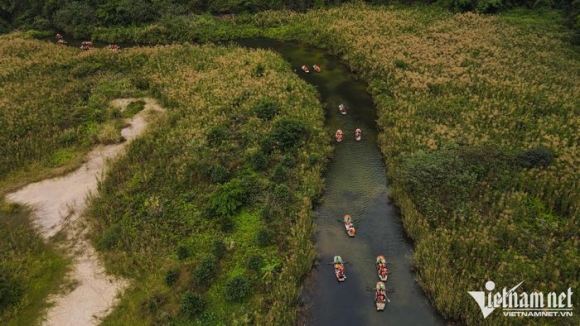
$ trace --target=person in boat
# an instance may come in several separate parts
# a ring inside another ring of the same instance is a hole
[[[340,112],[343,114],[347,113],[346,112],[346,106],[344,104],[340,104],[339,107]]]
[[[350,227],[348,230],[349,235],[355,235],[356,233],[356,229],[354,227]]]
[[[339,131],[338,129],[335,135],[337,141],[341,141],[343,136],[343,132],[339,129]]]
[[[309,70],[307,66],[305,65],[304,64],[301,68],[304,72],[309,73]]]
[[[385,302],[386,296],[384,294],[380,294],[376,296],[376,302],[381,303]]]
[[[62,34],[58,33],[57,33],[55,37],[58,39],[62,39],[63,38]]]
[[[356,138],[360,138],[362,135],[362,130],[357,128],[355,131],[355,136]]]
[[[58,44],[67,44],[67,42],[63,39],[59,39],[58,42]]]
[[[387,268],[386,267],[382,267],[380,270],[380,273],[381,277],[385,277],[389,272]]]
[[[317,65],[313,65],[313,69],[317,72],[320,72],[321,70],[321,68]]]

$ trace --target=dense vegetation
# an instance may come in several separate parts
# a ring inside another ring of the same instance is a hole
[[[32,325],[37,323],[42,312],[47,306],[46,298],[50,294],[58,291],[70,262],[62,256],[61,250],[56,250],[52,244],[46,244],[42,238],[31,225],[29,217],[30,213],[27,209],[17,204],[10,203],[0,200],[0,268],[0,325]]]
[[[174,24],[179,20],[177,16],[208,13],[215,15],[253,13],[269,9],[285,9],[303,11],[307,9],[336,5],[351,1],[331,0],[75,0],[53,0],[49,1],[33,0],[8,0],[0,4],[0,33],[10,31],[16,28],[44,30],[57,30],[78,38],[90,37],[95,28],[104,27],[138,26],[158,22],[169,25]],[[562,11],[563,23],[574,30],[573,40],[580,43],[580,2],[576,0],[446,0],[411,1],[371,0],[367,3],[378,4],[430,4],[444,7],[460,12],[472,11],[482,13],[497,13],[514,7],[533,8],[540,11],[546,8],[556,8]]]
[[[2,76],[3,80],[2,124],[6,126],[2,183],[4,192],[31,180],[59,173],[78,165],[80,157],[92,146],[117,140],[122,117],[141,108],[143,103],[135,102],[124,113],[110,106],[108,101],[117,97],[149,94],[161,100],[170,110],[166,118],[153,127],[151,133],[130,145],[127,155],[112,167],[88,213],[94,227],[94,244],[102,253],[109,270],[135,280],[135,286],[106,323],[125,324],[141,321],[154,324],[195,320],[202,324],[227,322],[290,323],[294,318],[300,279],[309,269],[315,254],[310,240],[312,223],[310,215],[312,201],[322,190],[321,171],[329,154],[327,134],[322,130],[323,114],[314,89],[299,80],[284,60],[270,52],[211,46],[180,46],[132,49],[114,52],[105,49],[88,52],[25,39],[19,34],[3,36]],[[14,271],[3,266],[2,305],[11,317],[27,312],[21,308],[26,291],[37,293],[32,289],[24,289]],[[40,279],[53,292],[61,279],[53,276]],[[12,256],[22,254],[25,248],[15,247],[5,266],[15,267]],[[38,259],[52,251],[48,248],[29,253]],[[21,180],[23,173],[29,170],[37,171],[35,176]],[[36,267],[20,263],[16,267],[24,270]],[[35,297],[41,304],[49,290]],[[39,277],[30,270],[31,281],[36,282]],[[14,246],[3,238],[3,246]]]

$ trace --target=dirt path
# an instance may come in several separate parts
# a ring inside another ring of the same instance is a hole
[[[74,258],[73,268],[69,277],[73,280],[74,288],[69,292],[50,298],[53,304],[44,320],[43,325],[70,326],[96,325],[102,317],[106,316],[115,303],[115,299],[127,285],[126,281],[113,278],[107,275],[93,248],[86,240],[86,226],[81,217],[86,205],[87,196],[96,192],[98,181],[105,169],[107,161],[120,154],[130,142],[144,131],[147,124],[146,117],[153,111],[163,110],[153,99],[144,99],[146,103],[145,109],[128,121],[130,125],[121,132],[127,141],[121,144],[100,146],[89,153],[86,162],[77,170],[65,176],[31,184],[7,196],[8,200],[29,205],[35,210],[34,221],[39,227],[41,234],[47,239],[64,229]],[[122,109],[134,99],[121,99],[113,101],[113,105]]]

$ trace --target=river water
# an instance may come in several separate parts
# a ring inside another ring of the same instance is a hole
[[[325,177],[326,188],[321,203],[315,208],[316,244],[320,262],[305,283],[302,295],[306,308],[300,321],[309,325],[442,325],[443,321],[429,304],[423,292],[414,280],[413,261],[413,249],[403,230],[398,212],[388,198],[388,184],[385,168],[377,142],[376,110],[363,82],[356,79],[349,69],[336,58],[320,50],[302,44],[283,42],[267,39],[248,39],[235,41],[240,45],[252,48],[269,48],[280,53],[304,80],[317,87],[326,113],[326,126],[331,134],[340,128],[344,133],[344,141],[335,145],[334,157],[329,164]],[[394,291],[386,293],[390,301],[383,312],[375,312],[373,288],[378,280],[374,263],[377,255],[384,255],[390,265],[391,273],[385,287]],[[345,266],[347,279],[344,283],[337,283],[331,262],[334,255],[339,255],[347,262]],[[358,232],[355,238],[348,238],[341,220],[345,214],[351,214]],[[353,138],[356,127],[363,130],[363,139],[359,143]],[[338,106],[342,102],[349,108],[346,115],[339,114]],[[315,63],[321,67],[322,73],[315,73],[312,68]],[[306,64],[311,70],[307,75],[299,68]]]

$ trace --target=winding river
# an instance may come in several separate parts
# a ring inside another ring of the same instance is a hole
[[[320,263],[312,272],[304,287],[302,298],[306,305],[303,320],[308,325],[442,325],[443,321],[429,304],[423,292],[414,279],[413,262],[413,249],[403,230],[398,212],[388,198],[388,185],[384,164],[377,143],[376,110],[364,83],[357,79],[337,58],[317,49],[301,44],[283,42],[267,39],[248,39],[235,41],[239,45],[252,48],[268,48],[279,52],[306,81],[317,87],[326,110],[326,124],[330,134],[340,129],[345,133],[343,142],[335,144],[334,156],[328,167],[325,177],[326,187],[321,204],[315,210],[316,242]],[[375,256],[383,254],[390,263],[391,274],[385,286],[395,291],[387,293],[390,302],[383,313],[375,312],[373,288],[378,280],[375,270]],[[345,266],[348,279],[343,283],[337,283],[331,263],[333,255],[339,255],[348,262]],[[341,218],[346,214],[351,214],[358,232],[355,238],[348,238]],[[353,132],[360,127],[363,132],[363,140],[356,143]],[[346,115],[341,115],[338,109],[339,103],[344,103],[349,109]],[[301,65],[309,65],[311,72],[307,75],[300,70]],[[322,73],[315,73],[311,67],[315,64],[321,66]]]

